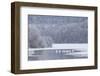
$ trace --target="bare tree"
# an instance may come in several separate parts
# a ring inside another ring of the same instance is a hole
[[[48,36],[42,36],[38,28],[31,24],[30,23],[29,27],[28,31],[29,30],[28,36],[29,34],[28,38],[29,42],[28,41],[29,45],[27,45],[31,48],[38,48],[51,47],[52,46],[52,42],[53,42],[52,38],[51,38]]]

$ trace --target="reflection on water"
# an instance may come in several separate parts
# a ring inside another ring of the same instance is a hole
[[[43,48],[39,49],[31,48],[28,49],[28,59],[29,61],[36,60],[49,60],[64,59],[78,59],[82,58],[80,59],[84,58],[88,58],[88,44],[53,44],[52,48]]]
[[[77,59],[84,58],[88,58],[88,55],[87,50],[79,49],[51,49],[47,50],[36,50],[32,51],[32,50],[28,52],[28,59],[29,61],[34,60],[50,60],[63,59]]]

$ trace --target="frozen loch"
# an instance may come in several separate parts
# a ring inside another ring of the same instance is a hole
[[[36,49],[32,48],[29,48],[28,55],[28,59],[29,61],[36,60],[49,60],[64,59],[81,59],[88,58],[88,44],[83,44],[85,43],[79,44],[74,43],[76,44],[73,43],[73,44],[68,43],[70,44],[54,44],[53,43],[52,48],[34,48]]]

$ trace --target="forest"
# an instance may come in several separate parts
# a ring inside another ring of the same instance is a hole
[[[52,44],[60,44],[75,43],[88,43],[88,19],[87,17],[83,17],[67,16],[57,16],[41,15],[29,15],[28,18],[28,44],[29,48],[39,48],[52,47]]]

